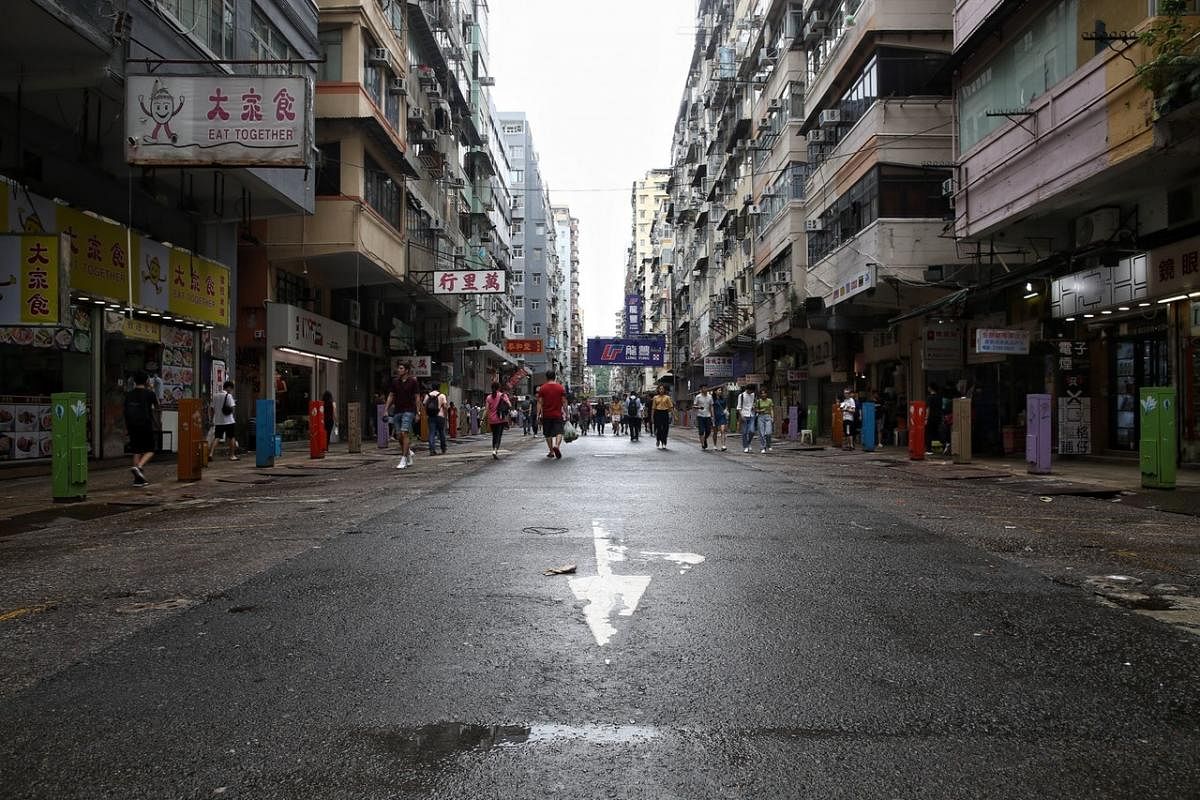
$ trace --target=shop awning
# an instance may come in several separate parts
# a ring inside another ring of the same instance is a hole
[[[964,301],[971,290],[967,287],[951,293],[939,299],[916,308],[888,320],[890,326],[906,320],[928,315],[947,307]]]

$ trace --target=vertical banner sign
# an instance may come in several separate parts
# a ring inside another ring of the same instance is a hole
[[[625,307],[625,333],[627,337],[639,336],[643,331],[643,300],[640,294],[630,294],[626,296]]]
[[[1056,344],[1055,363],[1060,393],[1058,404],[1058,451],[1060,455],[1087,455],[1091,453],[1091,435],[1090,398],[1085,396],[1089,382],[1090,359],[1087,340],[1058,340]]]
[[[54,235],[0,236],[0,325],[11,326],[38,325],[54,325],[60,322],[60,291],[61,287],[60,238]]]

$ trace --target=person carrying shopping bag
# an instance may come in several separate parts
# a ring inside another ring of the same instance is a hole
[[[507,394],[501,391],[499,382],[492,382],[491,392],[486,399],[486,416],[491,430],[493,459],[498,459],[498,454],[504,430],[508,423],[512,407],[511,400]]]

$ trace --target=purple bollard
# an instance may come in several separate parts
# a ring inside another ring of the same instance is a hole
[[[1026,458],[1028,467],[1027,471],[1031,474],[1049,474],[1051,470],[1051,396],[1047,394],[1028,394],[1027,399],[1026,424]]]

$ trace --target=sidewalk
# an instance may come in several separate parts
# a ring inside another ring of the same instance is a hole
[[[199,481],[178,481],[176,460],[170,454],[157,457],[144,468],[150,486],[133,487],[128,458],[89,464],[88,497],[78,502],[53,502],[50,474],[11,478],[0,483],[0,538],[68,521],[89,521],[141,508],[149,508],[202,498],[210,500],[238,496],[250,488],[283,482],[290,488],[319,482],[323,477],[378,463],[381,477],[423,482],[422,476],[438,464],[442,472],[469,459],[490,458],[491,444],[490,433],[450,440],[447,454],[429,457],[426,443],[416,443],[414,465],[403,471],[393,470],[399,456],[399,443],[391,442],[387,448],[379,448],[374,441],[364,442],[360,453],[350,454],[346,443],[337,443],[320,459],[311,459],[307,442],[286,442],[283,454],[271,468],[256,468],[254,451],[239,453],[239,461],[230,461],[224,454],[212,460]],[[502,453],[524,449],[521,435],[506,434]]]
[[[1120,502],[1144,509],[1200,516],[1200,469],[1182,468],[1177,470],[1176,489],[1151,489],[1142,487],[1138,459],[1070,457],[1055,458],[1049,475],[1030,474],[1022,454],[1003,456],[973,456],[970,462],[958,464],[949,456],[926,455],[924,461],[912,461],[904,447],[884,447],[868,453],[857,447],[854,451],[844,451],[826,441],[810,446],[786,440],[773,448],[778,452],[802,452],[864,458],[880,465],[908,467],[929,472],[932,479],[951,480],[987,480],[1012,491],[1046,496],[1063,495],[1088,496],[1111,499],[1120,496]]]

